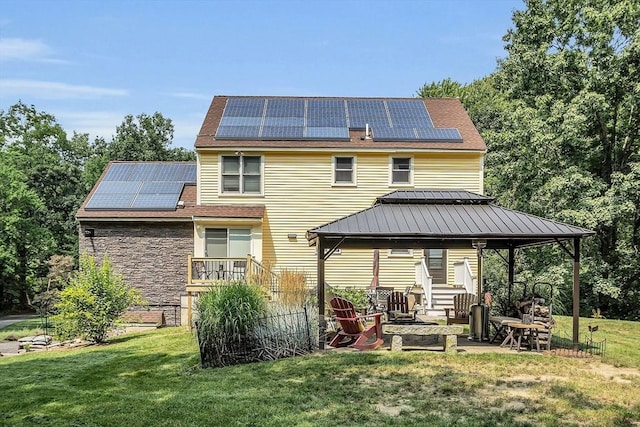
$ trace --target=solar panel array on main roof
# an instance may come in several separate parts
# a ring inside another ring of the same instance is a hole
[[[274,98],[249,98],[233,97],[228,99],[215,136],[217,139],[288,140],[309,140],[316,139],[349,140],[349,129],[365,129],[367,124],[373,130],[373,140],[384,141],[417,141],[462,142],[462,137],[456,128],[435,128],[424,103],[421,99],[388,99],[360,99]]]
[[[175,208],[185,183],[196,183],[196,165],[184,163],[113,163],[109,167],[100,183],[84,209],[91,210],[171,210]]]

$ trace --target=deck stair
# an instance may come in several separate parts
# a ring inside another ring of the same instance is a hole
[[[453,308],[453,299],[454,295],[467,293],[463,287],[444,285],[433,285],[432,290],[432,309],[426,309],[425,313],[428,317],[441,318],[445,319],[445,308]]]

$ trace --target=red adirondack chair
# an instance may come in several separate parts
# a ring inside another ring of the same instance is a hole
[[[382,313],[377,313],[365,315],[358,315],[352,303],[349,301],[339,297],[335,297],[330,300],[330,305],[334,313],[333,319],[339,323],[340,329],[329,345],[333,347],[342,347],[349,346],[361,350],[367,350],[376,348],[383,344],[381,325],[381,319]],[[368,326],[364,320],[368,318],[374,318],[374,324]],[[373,342],[369,342],[372,338],[376,338]],[[343,342],[346,338],[349,341]]]

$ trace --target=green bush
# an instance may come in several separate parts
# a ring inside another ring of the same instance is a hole
[[[59,294],[60,301],[55,305],[59,313],[53,317],[56,328],[56,335],[62,339],[81,337],[100,343],[107,339],[107,333],[113,328],[116,321],[131,305],[143,303],[140,292],[128,286],[124,281],[123,277],[114,273],[109,259],[106,253],[101,266],[97,266],[94,257],[83,254],[80,258],[80,270],[70,277],[69,282]]]

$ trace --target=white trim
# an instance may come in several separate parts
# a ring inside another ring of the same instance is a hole
[[[393,153],[415,153],[418,151],[422,153],[426,152],[433,153],[454,153],[458,152],[469,153],[486,154],[487,150],[485,149],[480,150],[476,149],[439,149],[407,147],[406,148],[386,147],[358,147],[358,152]],[[237,149],[247,153],[272,151],[273,152],[286,152],[290,151],[297,152],[301,151],[306,152],[310,151],[315,152],[326,152],[335,153],[337,152],[354,153],[354,147],[288,147],[266,146],[258,146],[254,147],[238,147]],[[235,146],[223,145],[217,146],[201,147],[195,148],[196,152],[207,152],[209,151],[218,152],[222,151],[229,152],[237,148]],[[348,142],[342,142],[342,144],[348,144]]]
[[[388,165],[389,170],[388,173],[388,187],[414,187],[414,167],[415,163],[413,155],[399,156],[401,155],[393,154],[389,156]],[[393,159],[406,159],[409,158],[409,182],[405,183],[393,183]]]
[[[331,158],[332,181],[331,184],[332,187],[357,187],[357,155],[348,155],[333,155]],[[336,158],[351,158],[353,162],[352,165],[352,182],[336,182]]]
[[[243,198],[258,197],[264,197],[264,189],[265,175],[264,170],[265,166],[265,156],[261,153],[250,153],[250,157],[260,157],[260,193],[246,193],[242,191],[244,185],[243,180],[243,162],[242,160],[245,154],[241,151],[236,152],[224,152],[218,153],[218,195],[220,198],[235,197]],[[239,183],[241,192],[224,192],[222,187],[223,181],[223,157],[235,157],[239,157]],[[199,184],[198,188],[200,188],[200,181]],[[200,174],[198,178],[200,180]]]

